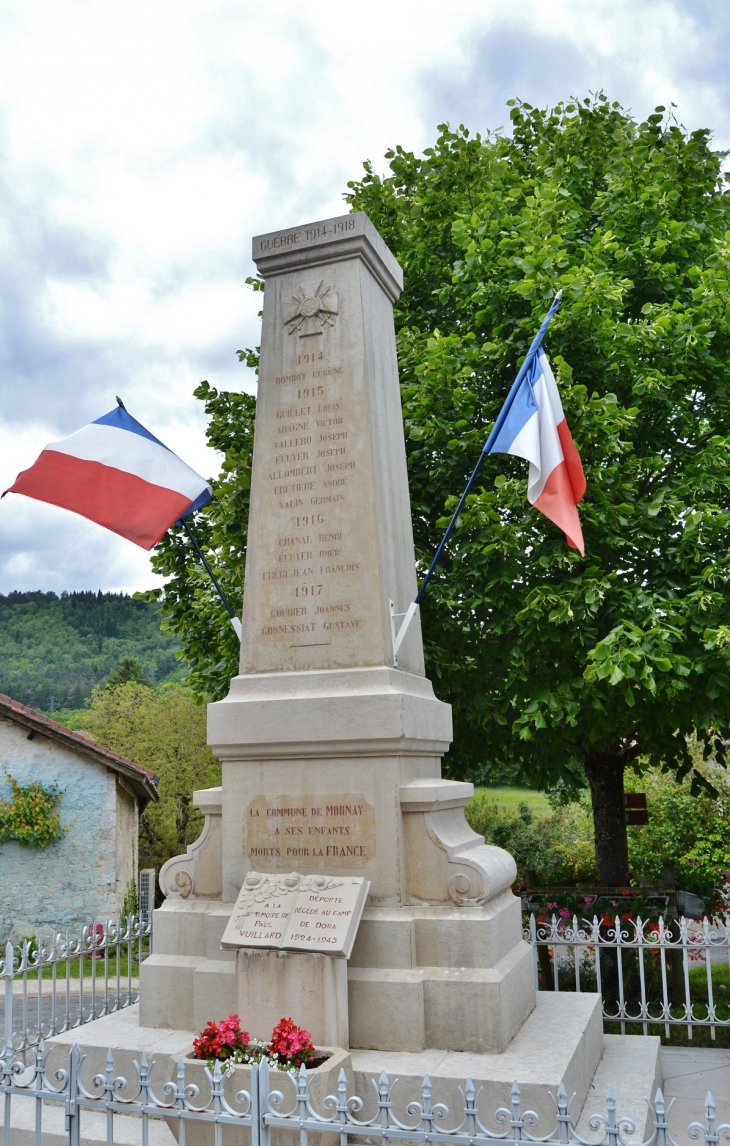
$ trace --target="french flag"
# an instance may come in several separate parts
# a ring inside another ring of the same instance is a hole
[[[2,494],[15,492],[68,509],[122,536],[148,550],[156,544],[172,524],[209,501],[213,494],[210,485],[136,420],[121,405],[66,438],[46,446],[33,466],[19,474],[14,484]]]
[[[584,555],[584,544],[577,506],[583,497],[586,487],[581,460],[566,421],[556,382],[545,353],[541,351],[534,358],[515,393],[508,398],[498,420],[501,424],[493,442],[488,443],[485,452],[510,454],[528,460],[529,466],[527,498],[529,502],[564,532],[569,545]]]

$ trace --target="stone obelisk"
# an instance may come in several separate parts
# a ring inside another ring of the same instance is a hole
[[[392,310],[402,286],[402,270],[364,214],[356,214],[254,239],[254,261],[266,280],[245,589],[241,674],[368,668],[393,664],[389,599],[405,609],[417,591]],[[401,669],[422,676],[424,671],[420,627],[414,623],[399,656]]]
[[[466,824],[463,811],[473,786],[441,778],[441,757],[451,743],[451,715],[425,676],[419,617],[415,618],[395,660],[390,601],[402,615],[417,591],[392,305],[403,287],[400,267],[367,217],[360,212],[254,238],[253,257],[266,282],[246,564],[240,670],[225,700],[209,705],[209,742],[223,765],[222,789],[194,795],[207,816],[201,840],[166,865],[159,878],[168,899],[155,920],[155,954],[144,965],[141,1017],[145,1024],[171,1023],[173,994],[178,1026],[183,998],[195,1029],[235,1008],[231,954],[220,950],[220,937],[248,871],[359,876],[370,882],[370,894],[347,970],[350,1043],[356,1047],[416,1051],[428,1047],[497,1052],[505,1047],[536,1004],[531,951],[522,940],[520,906],[510,889],[516,866],[507,852],[486,845]]]

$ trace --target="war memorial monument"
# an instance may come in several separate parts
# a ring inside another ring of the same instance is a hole
[[[425,672],[418,613],[395,657],[393,631],[417,590],[392,307],[404,286],[401,268],[365,214],[358,213],[274,232],[253,239],[253,260],[266,279],[239,668],[226,698],[209,706],[209,744],[222,763],[222,786],[193,794],[206,822],[200,838],[159,873],[165,901],[154,917],[154,952],[140,967],[139,1029],[125,1028],[127,1040],[201,1031],[206,1022],[236,1011],[251,1034],[264,1038],[283,1014],[308,1027],[316,1044],[342,1048],[362,1097],[381,1068],[417,1086],[426,1072],[443,1102],[468,1075],[481,1087],[490,1110],[506,1100],[512,1080],[520,1082],[526,1104],[546,1115],[561,1082],[580,1110],[592,1085],[605,1088],[602,1073],[625,1088],[623,1109],[652,1091],[659,1070],[658,1039],[604,1037],[599,995],[538,993],[531,947],[522,938],[521,904],[510,889],[517,871],[512,856],[473,833],[463,815],[473,785],[441,778],[441,758],[452,742],[451,708],[437,699]],[[108,1047],[109,1028],[100,1019],[98,1040]]]

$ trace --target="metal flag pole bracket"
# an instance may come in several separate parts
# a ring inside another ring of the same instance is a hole
[[[240,642],[242,639],[242,626],[241,621],[234,611],[223,591],[197,540],[184,519],[179,520],[194,547],[210,578],[222,602],[228,613],[233,628]]]
[[[394,666],[398,668],[398,651],[403,641],[409,626],[418,607],[418,601],[412,601],[405,613],[396,613],[394,601],[390,599],[389,603],[390,609],[391,629],[393,646]],[[396,630],[396,619],[400,617],[404,618],[398,630]]]

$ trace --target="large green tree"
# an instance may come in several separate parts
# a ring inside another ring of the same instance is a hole
[[[501,455],[488,458],[422,609],[428,668],[441,696],[453,704],[457,739],[447,762],[451,771],[479,777],[505,765],[540,786],[585,775],[592,795],[598,876],[605,884],[625,881],[628,864],[622,797],[625,768],[650,762],[685,776],[693,767],[686,740],[694,733],[706,753],[722,759],[730,725],[730,619],[727,602],[730,471],[729,210],[721,164],[707,131],[686,132],[661,107],[643,123],[600,96],[543,111],[513,100],[510,134],[482,137],[446,127],[421,158],[399,148],[389,153],[390,171],[382,178],[368,165],[347,196],[354,210],[366,210],[404,267],[405,283],[396,318],[417,558],[423,571],[554,291],[562,286],[565,299],[546,340],[572,431],[583,458],[589,488],[581,509],[587,556],[568,549],[561,533],[525,502],[526,464]],[[211,602],[184,572],[181,540],[173,537],[156,560],[161,571],[178,571],[163,606],[187,650],[191,633],[219,688],[230,667],[209,625]],[[220,515],[249,472],[240,453],[213,513]],[[198,628],[188,628],[184,610],[196,615]]]

